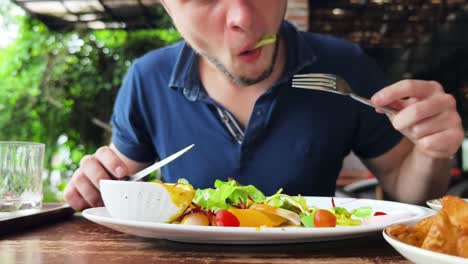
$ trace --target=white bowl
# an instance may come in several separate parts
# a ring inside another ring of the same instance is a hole
[[[438,199],[434,199],[426,201],[426,204],[431,208],[434,210],[438,211],[441,210],[442,206],[441,200],[440,198]],[[462,198],[467,202],[468,202],[468,198]]]
[[[179,185],[148,182],[118,181],[114,180],[100,180],[100,189],[104,204],[111,217],[129,220],[164,223],[171,222],[183,213],[190,204],[194,194],[193,187],[181,184]]]
[[[464,258],[441,253],[421,248],[411,245],[405,243],[387,234],[386,229],[383,229],[383,236],[388,243],[403,256],[409,260],[417,264],[468,264],[468,258]]]

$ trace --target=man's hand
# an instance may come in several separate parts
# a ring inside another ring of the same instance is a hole
[[[109,147],[105,146],[98,149],[95,154],[84,156],[80,163],[80,167],[75,172],[67,186],[64,192],[65,199],[70,206],[75,210],[80,211],[90,207],[94,207],[103,206],[103,202],[99,190],[99,181],[102,179],[121,178],[128,175],[128,169],[124,162],[119,157],[115,151]]]
[[[456,110],[456,100],[450,95],[444,92],[443,87],[438,83],[434,81],[408,80],[403,80],[384,88],[373,96],[371,99],[376,106],[386,106],[398,110],[397,114],[390,116],[393,126],[413,142],[418,150],[430,157],[435,158],[448,158],[454,154],[460,146],[464,137],[464,133],[460,117]]]

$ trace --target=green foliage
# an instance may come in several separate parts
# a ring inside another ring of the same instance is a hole
[[[0,140],[38,141],[46,143],[46,168],[50,173],[47,182],[51,185],[45,186],[46,200],[53,200],[50,191],[57,192],[64,188],[64,183],[76,168],[81,157],[86,153],[93,153],[98,146],[109,144],[110,132],[109,122],[115,96],[125,73],[133,60],[150,50],[173,43],[181,38],[173,28],[135,31],[117,30],[84,31],[63,33],[50,31],[45,25],[27,15],[19,18],[20,28],[18,37],[15,42],[0,51]],[[61,176],[52,175],[59,170]]]

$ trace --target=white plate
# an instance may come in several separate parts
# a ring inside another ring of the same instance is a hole
[[[373,210],[385,212],[389,215],[372,217],[360,226],[324,228],[283,227],[271,228],[229,227],[203,226],[195,226],[125,220],[110,217],[105,207],[87,209],[83,211],[83,216],[96,223],[121,232],[138,236],[185,242],[198,243],[249,244],[262,244],[291,243],[336,240],[341,239],[362,236],[372,233],[381,231],[387,226],[396,223],[414,223],[436,212],[431,209],[402,203],[367,199],[335,198],[336,206],[344,207],[349,210],[363,206],[371,206]],[[309,206],[316,206],[320,208],[331,208],[331,197],[305,197]]]
[[[442,208],[441,199],[439,198],[440,199],[436,199],[428,200],[426,203],[428,206],[437,211],[438,211]],[[465,201],[468,202],[468,198],[464,198]]]
[[[459,257],[428,250],[407,244],[396,239],[387,234],[385,229],[383,235],[386,241],[393,247],[402,255],[409,260],[417,264],[468,264],[468,259],[466,258]]]

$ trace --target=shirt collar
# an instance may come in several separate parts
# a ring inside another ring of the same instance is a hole
[[[305,35],[301,32],[296,29],[293,25],[286,21],[282,24],[281,33],[285,36],[286,40],[287,49],[286,53],[286,61],[282,76],[276,83],[275,85],[278,85],[282,83],[287,82],[296,74],[306,67],[312,64],[316,61],[316,55],[310,43],[305,39]]]
[[[182,43],[182,47],[177,57],[175,66],[172,71],[169,83],[169,87],[170,87],[183,93],[186,98],[190,101],[194,101],[198,98],[199,92],[201,89],[201,84],[198,73],[198,56],[192,48],[184,41]]]
[[[171,74],[169,85],[171,88],[182,92],[189,101],[195,101],[199,98],[202,87],[199,75],[198,61],[199,56],[186,42],[182,42],[182,47],[178,55],[175,66]],[[275,86],[289,81],[292,76],[316,61],[316,56],[314,50],[305,38],[293,25],[286,21],[283,21],[281,28],[281,33],[285,36],[288,47],[287,50],[285,67],[281,78],[276,82]]]

